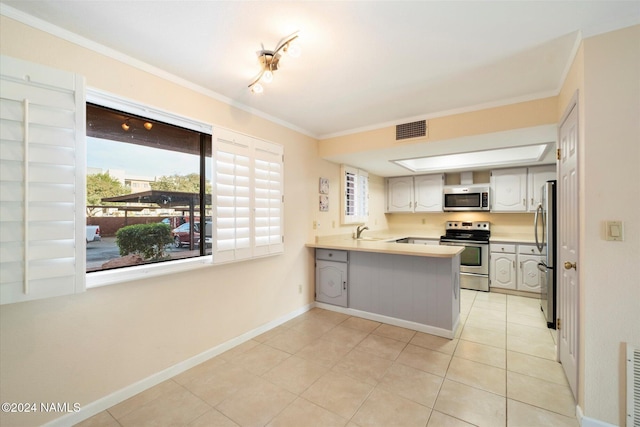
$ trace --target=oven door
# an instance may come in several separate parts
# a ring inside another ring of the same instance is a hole
[[[441,239],[440,244],[442,245],[459,246],[464,246],[465,248],[461,254],[461,265],[460,269],[461,273],[468,273],[482,275],[489,275],[489,244],[485,242],[458,241]]]

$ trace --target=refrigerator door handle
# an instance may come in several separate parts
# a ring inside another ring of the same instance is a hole
[[[541,253],[544,247],[544,227],[542,230],[542,238],[543,239],[539,240],[538,235],[538,231],[539,227],[538,224],[539,218],[542,218],[543,214],[543,208],[542,204],[539,204],[536,209],[534,219],[534,231],[536,246]]]

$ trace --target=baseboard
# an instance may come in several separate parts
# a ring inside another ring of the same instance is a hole
[[[612,424],[585,416],[584,415],[580,406],[578,404],[576,407],[576,416],[578,420],[581,427],[619,427],[616,425]]]
[[[308,311],[316,305],[311,303],[277,319],[252,330],[188,359],[135,383],[129,385],[111,394],[85,405],[77,412],[67,414],[45,424],[46,427],[65,427],[76,424],[89,418],[131,397],[204,362],[249,340],[282,324]]]
[[[315,307],[359,317],[370,320],[388,324],[438,336],[450,339],[454,339],[454,335],[459,323],[459,318],[456,322],[452,331],[441,328],[430,326],[415,322],[358,310],[350,308],[341,307],[329,304],[319,302],[315,302]]]

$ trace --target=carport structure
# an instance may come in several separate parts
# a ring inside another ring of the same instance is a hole
[[[102,202],[116,202],[146,204],[154,204],[164,208],[171,208],[187,212],[191,222],[195,218],[196,206],[198,207],[198,212],[202,222],[206,215],[206,207],[211,205],[211,195],[206,193],[204,205],[200,203],[200,197],[198,193],[193,193],[173,191],[154,190],[147,191],[112,197],[102,198]],[[190,227],[190,250],[194,250],[194,227]],[[129,206],[123,206],[118,208],[125,211],[125,219],[128,210],[131,210]],[[201,252],[205,245],[201,245]],[[201,226],[201,231],[206,229]]]

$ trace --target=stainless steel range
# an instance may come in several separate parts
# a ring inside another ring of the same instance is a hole
[[[462,246],[466,247],[461,254],[460,283],[461,288],[484,291],[489,292],[489,252],[490,222],[474,222],[448,221],[446,224],[446,234],[440,238],[440,245]]]

